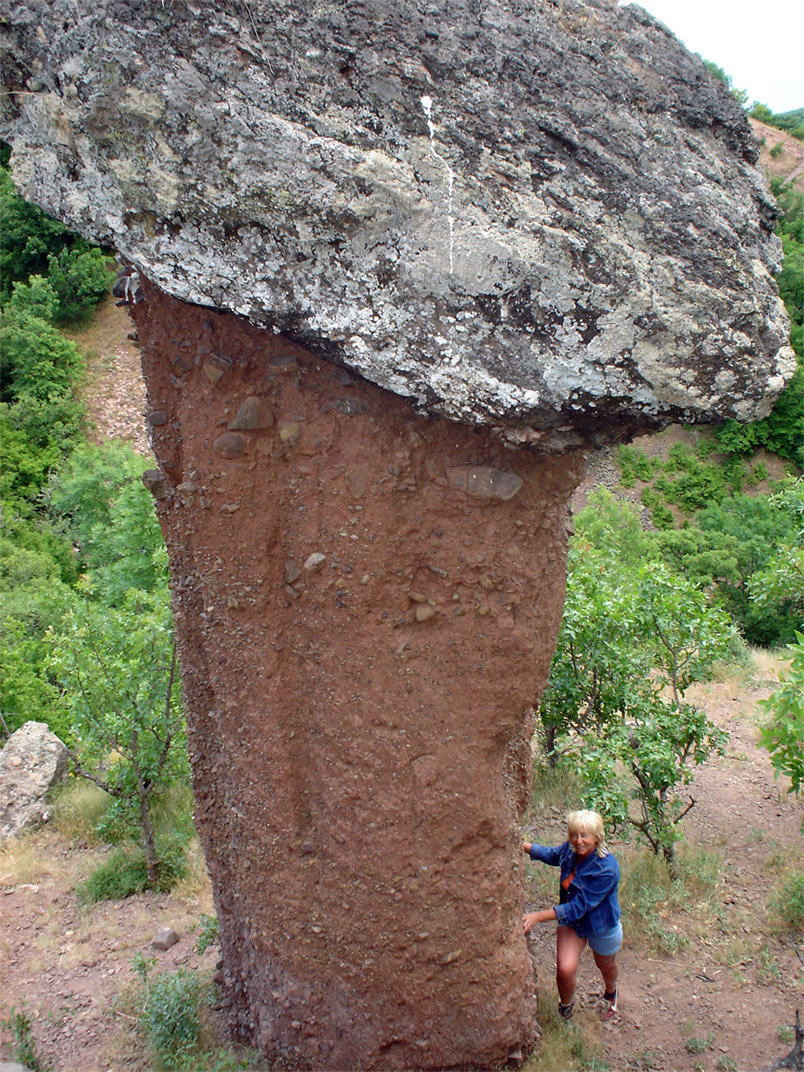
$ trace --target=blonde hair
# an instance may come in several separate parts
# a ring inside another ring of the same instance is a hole
[[[604,857],[608,855],[609,851],[606,845],[604,823],[602,816],[597,811],[587,810],[579,810],[568,813],[567,818],[567,828],[569,835],[584,830],[597,838],[596,852],[599,857]]]

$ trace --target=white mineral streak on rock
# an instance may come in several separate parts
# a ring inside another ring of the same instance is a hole
[[[426,95],[420,98],[421,103],[427,122],[431,152],[436,159],[441,162],[447,171],[448,183],[447,213],[449,229],[449,267],[450,273],[454,272],[454,221],[452,211],[455,173],[449,163],[437,150],[435,146],[435,130],[432,118],[433,100]]]

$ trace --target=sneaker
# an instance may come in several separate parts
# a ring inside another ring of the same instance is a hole
[[[617,1013],[618,990],[616,988],[612,999],[604,994],[602,998],[603,1006],[599,1014],[599,1019],[604,1022],[612,1020]]]
[[[568,1020],[572,1017],[574,1010],[574,1002],[570,1002],[567,1006],[559,1002],[558,1008],[558,1012],[562,1019]]]

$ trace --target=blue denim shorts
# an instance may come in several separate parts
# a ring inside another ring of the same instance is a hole
[[[594,952],[602,956],[609,956],[615,954],[620,950],[623,939],[623,931],[621,922],[618,921],[616,925],[594,936],[587,938],[588,944]]]

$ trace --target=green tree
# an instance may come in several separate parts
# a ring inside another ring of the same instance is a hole
[[[60,563],[45,550],[21,547],[13,540],[0,535],[0,660],[3,670],[0,680],[0,706],[5,724],[4,734],[11,733],[29,719],[43,721],[67,743],[70,739],[70,721],[59,714],[57,703],[59,693],[44,669],[46,656],[45,635],[49,629],[58,629],[71,595],[71,589],[62,582]]]
[[[680,790],[692,780],[694,767],[723,751],[728,736],[712,723],[701,710],[690,704],[667,701],[649,687],[634,683],[627,710],[604,726],[599,734],[573,740],[567,757],[581,772],[585,783],[586,805],[601,812],[615,825],[635,828],[657,856],[661,853],[673,877],[677,877],[675,847],[681,835],[678,824],[696,803],[691,796],[685,798]]]
[[[14,282],[27,280],[33,274],[46,275],[48,268],[48,256],[70,246],[75,238],[62,223],[48,216],[36,206],[27,202],[17,194],[7,166],[0,166],[0,218],[4,222],[0,231],[0,299],[6,300],[10,295]]]
[[[785,598],[775,602],[769,598],[760,605],[752,595],[751,578],[764,570],[778,547],[794,537],[793,520],[788,512],[776,509],[767,498],[738,495],[695,514],[695,521],[702,531],[711,536],[716,546],[725,547],[725,537],[730,538],[729,545],[734,554],[735,570],[730,575],[722,572],[716,579],[718,597],[736,622],[746,640],[750,643],[764,646],[789,642],[800,621]]]
[[[595,548],[609,559],[615,559],[620,566],[637,566],[646,561],[658,557],[652,536],[643,530],[637,506],[617,499],[606,488],[602,487],[590,492],[586,505],[575,518],[576,536],[571,545],[579,551],[584,547]]]
[[[150,593],[130,588],[120,606],[112,607],[86,599],[77,598],[67,613],[60,631],[50,634],[49,668],[60,685],[62,703],[74,728],[76,742],[74,760],[76,773],[100,786],[115,799],[121,820],[139,835],[144,850],[149,886],[159,887],[160,863],[152,810],[155,798],[178,778],[187,778],[185,739],[170,606],[166,591],[159,587]]]
[[[109,292],[112,280],[104,254],[98,247],[79,246],[62,250],[57,254],[50,254],[48,261],[48,280],[58,297],[57,321],[62,324],[81,319]]]
[[[25,316],[34,316],[48,323],[54,323],[58,311],[59,299],[50,282],[40,275],[32,275],[26,283],[18,282],[13,285],[13,291],[7,307],[7,313]]]
[[[571,552],[565,612],[547,686],[539,708],[548,760],[570,762],[584,777],[587,804],[605,812],[614,823],[632,825],[675,871],[675,844],[680,836],[679,823],[695,802],[684,800],[680,790],[690,780],[690,766],[701,763],[723,746],[723,735],[702,712],[682,701],[689,684],[707,674],[715,661],[728,653],[734,641],[734,629],[723,612],[710,605],[703,592],[659,562],[628,569],[599,550],[576,545]]]
[[[790,520],[791,526],[788,534],[776,544],[762,569],[755,572],[748,581],[752,603],[760,612],[765,609],[782,606],[787,609],[791,618],[804,623],[804,478],[787,478],[769,500],[769,505]]]
[[[13,299],[6,313],[0,335],[3,357],[3,371],[2,390],[4,401],[16,400],[25,395],[47,400],[55,394],[72,394],[83,373],[84,363],[79,349],[46,320],[14,307]]]
[[[570,550],[567,585],[562,624],[548,682],[539,706],[545,753],[551,766],[557,765],[562,745],[569,748],[569,737],[598,733],[629,704],[628,698],[635,680],[642,680],[651,671],[646,651],[636,643],[631,589],[623,584],[602,553],[573,544]]]
[[[130,587],[151,591],[166,582],[166,563],[161,532],[150,495],[141,482],[142,474],[149,462],[122,442],[110,441],[101,446],[85,443],[75,450],[66,464],[52,477],[47,492],[48,506],[52,517],[61,520],[80,552],[85,565],[92,573],[92,584],[97,597],[111,605],[119,604]]]
[[[654,563],[640,567],[636,579],[633,605],[640,638],[647,651],[656,684],[671,691],[674,705],[678,706],[684,694],[692,683],[706,678],[715,662],[729,654],[735,641],[734,628],[728,616],[718,607],[711,605],[705,593],[687,580],[674,573],[664,564]]]
[[[783,774],[791,779],[790,791],[799,794],[804,790],[804,634],[797,632],[795,644],[790,648],[791,664],[788,672],[780,676],[780,687],[774,691],[768,699],[759,702],[760,706],[769,717],[768,722],[760,729],[760,742],[769,752],[776,776]]]

